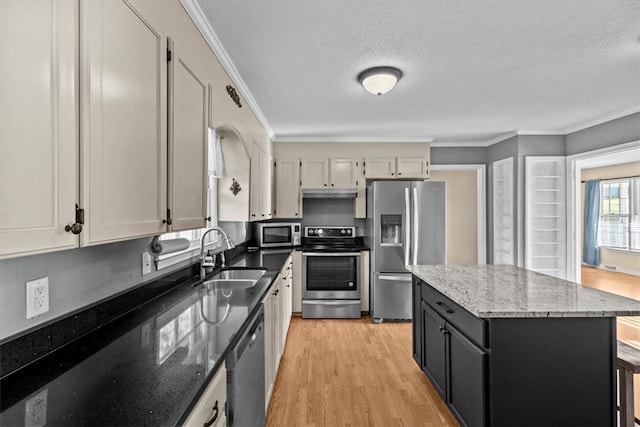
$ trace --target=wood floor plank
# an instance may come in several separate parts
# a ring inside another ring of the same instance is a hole
[[[267,426],[454,426],[458,424],[440,397],[412,358],[411,324],[390,322],[376,325],[366,316],[359,320],[327,319],[305,319],[293,317],[291,323],[286,345],[267,415]]]

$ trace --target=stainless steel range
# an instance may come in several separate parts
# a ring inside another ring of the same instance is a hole
[[[360,301],[361,296],[360,283],[360,250],[356,244],[356,227],[314,226],[305,227],[302,252],[303,263],[302,274],[302,318],[360,318],[361,314]]]

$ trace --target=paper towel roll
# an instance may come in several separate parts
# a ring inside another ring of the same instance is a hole
[[[166,240],[159,240],[158,236],[154,237],[149,245],[149,252],[155,256],[167,254],[187,249],[190,245],[190,241],[186,238],[182,238]]]

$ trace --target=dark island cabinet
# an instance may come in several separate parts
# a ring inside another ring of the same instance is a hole
[[[615,332],[615,317],[510,317],[478,318],[432,287],[414,276],[413,295],[413,357],[462,426],[612,426],[616,425]]]
[[[423,345],[422,330],[422,321],[421,304],[422,300],[421,295],[421,288],[422,282],[414,276],[413,278],[412,293],[412,344],[413,358],[421,369],[423,365],[422,358]]]
[[[422,301],[423,351],[423,360],[422,369],[462,425],[481,426],[486,424],[486,415],[484,398],[485,394],[486,362],[486,352],[471,341],[452,324],[448,322],[427,302]],[[452,310],[451,305],[447,305],[447,309]]]

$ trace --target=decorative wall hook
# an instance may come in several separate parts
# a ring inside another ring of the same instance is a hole
[[[233,178],[232,179],[232,184],[229,189],[233,194],[235,197],[242,189],[239,183]]]

